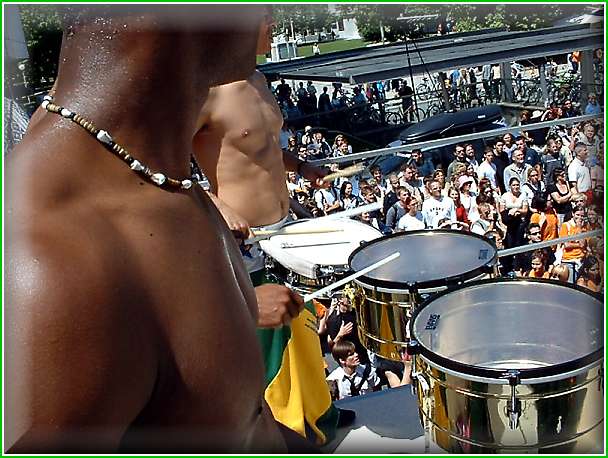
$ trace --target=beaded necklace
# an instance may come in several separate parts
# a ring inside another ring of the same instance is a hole
[[[126,149],[114,141],[107,131],[99,129],[90,121],[84,117],[62,106],[54,104],[52,96],[45,96],[41,106],[49,112],[61,115],[63,117],[72,121],[83,128],[88,132],[108,150],[120,158],[129,165],[131,169],[148,180],[160,187],[169,187],[186,190],[191,188],[194,183],[190,178],[179,180],[171,178],[160,172],[152,172],[151,169],[128,153]]]

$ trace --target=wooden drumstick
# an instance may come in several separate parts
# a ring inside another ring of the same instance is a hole
[[[342,232],[345,230],[341,228],[331,228],[323,227],[304,229],[290,229],[288,227],[276,230],[262,230],[252,231],[255,237],[248,238],[243,242],[247,245],[252,244],[271,237],[281,235],[296,235],[317,234],[338,232]]]
[[[346,168],[333,173],[329,174],[322,178],[323,182],[331,182],[337,178],[344,177],[350,177],[359,173],[366,169],[363,164],[356,164]]]
[[[400,252],[395,252],[387,257],[345,278],[327,286],[315,292],[305,295],[303,299],[305,303],[311,300],[335,289],[351,281],[396,259],[400,256]]]

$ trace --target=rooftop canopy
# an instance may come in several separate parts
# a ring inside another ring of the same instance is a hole
[[[410,72],[410,64],[413,74],[422,74],[428,72],[446,71],[455,68],[466,67],[544,57],[571,52],[602,48],[604,29],[602,24],[588,25],[589,24],[556,27],[527,31],[509,31],[502,29],[493,29],[475,32],[459,33],[374,47],[369,47],[284,62],[265,64],[258,67],[270,81],[283,78],[302,80],[337,82],[356,84],[402,77]]]

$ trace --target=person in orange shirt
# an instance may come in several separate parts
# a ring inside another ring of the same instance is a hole
[[[538,196],[532,197],[531,205],[533,212],[530,218],[530,224],[537,223],[541,229],[541,239],[542,241],[558,239],[558,233],[559,223],[558,216],[552,205],[551,200]]]
[[[587,250],[587,239],[566,242],[561,245],[562,251],[562,256],[561,261],[569,266],[571,274],[569,280],[573,282],[575,271],[579,268]],[[560,238],[585,232],[587,229],[585,225],[585,210],[579,206],[574,212],[571,220],[564,222],[560,229],[559,236]]]
[[[550,277],[550,272],[545,269],[545,258],[544,253],[540,250],[536,250],[532,253],[531,260],[531,270],[528,271],[525,276],[532,278],[544,278],[546,279]]]
[[[577,280],[577,285],[582,286],[594,292],[600,292],[603,288],[603,283],[600,264],[598,260],[595,256],[586,256],[583,260],[579,272],[579,276]]]

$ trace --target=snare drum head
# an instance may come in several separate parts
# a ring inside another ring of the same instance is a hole
[[[603,351],[603,305],[599,298],[574,287],[550,281],[515,280],[485,280],[433,297],[423,304],[414,314],[411,325],[411,336],[419,343],[422,354],[439,365],[459,372],[486,377],[491,377],[510,369],[519,370],[527,377],[542,377],[579,369],[599,360]]]
[[[352,255],[349,263],[352,270],[358,271],[396,252],[400,252],[400,257],[359,278],[361,282],[385,288],[404,289],[410,284],[414,284],[421,288],[439,286],[449,283],[450,279],[462,278],[466,280],[476,277],[482,273],[482,269],[495,263],[497,251],[490,241],[480,236],[454,231],[425,230],[423,231],[414,231],[385,237],[358,249]]]
[[[362,242],[366,242],[379,238],[382,234],[371,226],[349,219],[338,219],[334,220],[308,220],[288,225],[298,231],[324,229],[337,231],[335,232],[283,235],[278,235],[260,242],[261,249],[285,267],[299,274],[309,278],[316,278],[315,266],[346,266],[350,255],[356,248],[360,247]]]

